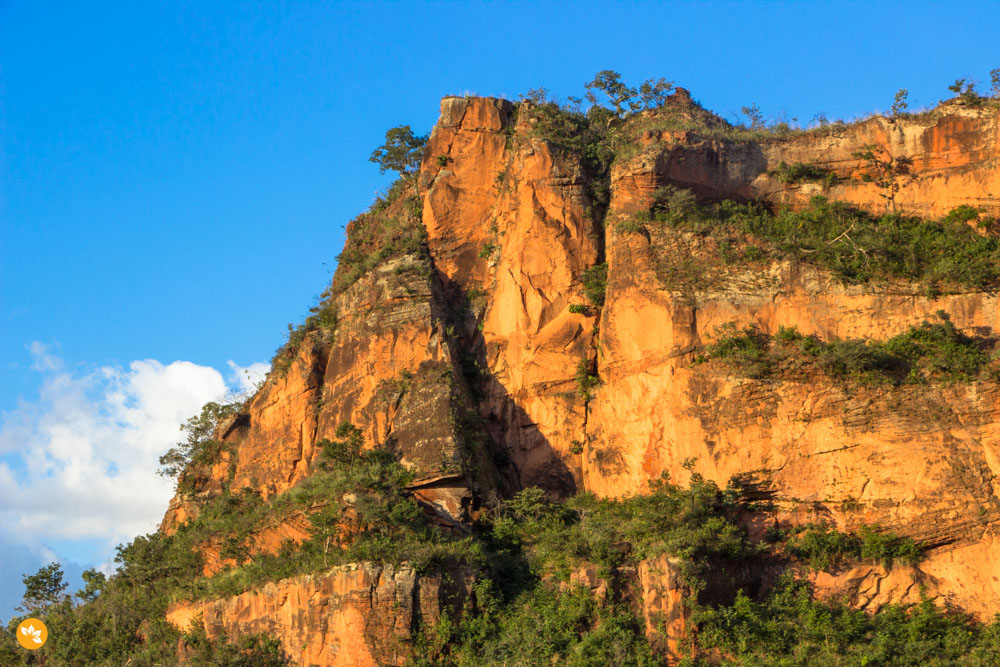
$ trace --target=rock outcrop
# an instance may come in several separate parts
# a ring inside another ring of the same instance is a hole
[[[283,650],[299,665],[366,666],[403,664],[408,656],[416,633],[437,623],[443,613],[453,614],[462,609],[475,578],[471,571],[446,572],[431,576],[419,575],[407,567],[396,568],[362,564],[337,567],[322,573],[286,579],[228,599],[174,604],[167,611],[168,621],[185,631],[200,621],[209,640],[262,633],[281,639]],[[180,657],[185,654],[182,644],[178,649]]]
[[[778,521],[791,524],[824,519],[844,529],[874,522],[930,547],[920,567],[887,571],[871,567],[814,580],[818,589],[873,609],[887,602],[912,602],[922,581],[937,598],[985,619],[1000,611],[1000,386],[996,381],[890,387],[847,386],[818,375],[763,381],[736,377],[717,364],[693,364],[694,354],[728,321],[774,333],[783,325],[826,340],[844,338],[886,339],[944,310],[958,328],[989,338],[1000,329],[998,294],[970,289],[939,296],[913,284],[843,285],[818,267],[774,260],[705,274],[683,287],[663,285],[659,271],[664,261],[699,261],[700,241],[670,246],[648,235],[619,231],[615,224],[644,208],[661,185],[689,188],[703,201],[731,198],[803,207],[817,193],[875,211],[886,208],[885,189],[860,178],[868,167],[858,153],[871,149],[897,165],[893,204],[908,213],[937,217],[964,203],[1000,215],[1000,125],[995,112],[950,104],[916,119],[875,118],[845,127],[758,141],[734,141],[707,130],[647,130],[635,154],[600,175],[577,154],[535,134],[525,108],[493,98],[445,98],[418,176],[427,254],[409,254],[378,265],[332,299],[340,320],[334,332],[308,334],[284,375],[274,371],[242,416],[219,435],[236,453],[215,465],[201,495],[250,486],[267,497],[285,492],[312,472],[319,443],[346,420],[363,428],[366,445],[389,445],[415,473],[414,493],[449,521],[464,522],[486,493],[538,485],[558,497],[585,490],[609,498],[642,492],[664,472],[682,483],[695,471],[723,486],[735,478],[766,500]],[[174,606],[169,617],[180,626],[202,613],[209,636],[272,631],[302,664],[398,664],[412,631],[469,588],[466,576],[445,594],[442,582],[406,570],[360,565],[267,585],[231,599]],[[639,569],[640,608],[653,641],[673,655],[685,637],[682,589],[669,559]],[[780,164],[812,163],[839,178],[829,183],[788,184],[774,175]],[[587,302],[582,277],[586,268],[607,262],[607,287],[603,304]],[[197,514],[198,502],[177,498],[161,526],[167,532]],[[601,379],[590,397],[577,389],[580,364]],[[692,114],[703,113],[682,92],[671,104]],[[482,447],[464,432],[471,428],[487,436]]]

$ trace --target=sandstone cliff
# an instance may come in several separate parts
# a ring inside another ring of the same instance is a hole
[[[913,216],[940,217],[961,204],[979,207],[982,217],[1000,215],[1000,127],[995,110],[949,104],[916,118],[873,118],[853,125],[758,139],[731,137],[680,89],[663,109],[632,118],[634,142],[606,169],[540,131],[530,104],[487,98],[445,98],[414,187],[424,247],[386,259],[347,281],[343,259],[329,300],[337,325],[306,332],[282,373],[276,369],[242,414],[218,433],[233,451],[215,463],[193,496],[174,499],[161,528],[169,534],[224,488],[255,488],[266,499],[286,492],[314,472],[320,443],[345,421],[361,427],[366,447],[389,446],[415,474],[411,491],[442,524],[462,531],[488,498],[535,485],[561,498],[583,490],[614,498],[645,492],[663,472],[683,482],[696,473],[724,487],[732,479],[767,503],[768,512],[744,517],[751,529],[824,520],[846,530],[871,523],[926,544],[926,558],[916,567],[888,572],[871,566],[812,577],[821,595],[845,595],[862,608],[919,600],[915,589],[985,619],[1000,611],[1000,388],[995,379],[899,386],[846,384],[817,373],[766,379],[741,378],[719,363],[696,364],[696,356],[727,322],[775,333],[784,326],[824,341],[846,339],[886,340],[944,311],[958,329],[989,339],[1000,327],[1000,303],[993,289],[952,286],[933,292],[907,279],[848,284],[814,263],[765,256],[734,265],[718,263],[714,239],[618,225],[648,209],[663,185],[690,189],[702,203],[730,199],[804,208],[815,194],[879,213],[889,205]],[[412,628],[439,617],[441,579],[361,564],[310,577],[283,580],[233,598],[174,605],[169,618],[181,626],[200,613],[210,636],[272,631],[302,664],[370,664],[402,661]],[[672,653],[683,635],[682,588],[665,560],[634,572],[634,595],[651,637]],[[292,523],[255,542],[256,553],[276,552],[286,538],[301,542],[309,531]],[[789,164],[808,164],[830,176],[824,181],[787,183],[779,174]],[[703,265],[693,281],[665,283],[662,266],[692,260]],[[606,263],[606,290],[599,301],[588,294],[585,271]],[[875,162],[863,152],[894,166],[892,191],[867,177]],[[580,369],[595,382],[581,391]]]

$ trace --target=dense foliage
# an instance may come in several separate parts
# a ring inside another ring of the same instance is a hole
[[[877,216],[819,196],[813,198],[807,208],[797,211],[785,208],[773,212],[761,204],[740,204],[730,201],[707,206],[697,206],[676,188],[668,186],[658,191],[649,211],[619,223],[619,230],[629,232],[648,227],[658,230],[668,229],[721,239],[734,238],[764,251],[766,257],[807,262],[825,268],[845,283],[858,284],[876,281],[903,280],[923,283],[930,292],[960,288],[990,289],[1000,285],[1000,239],[992,219],[982,218],[977,224],[988,233],[982,234],[968,224],[970,207],[963,207],[939,220],[924,219],[893,212]]]
[[[989,625],[980,625],[961,614],[944,612],[930,600],[908,607],[889,604],[874,615],[836,603],[816,602],[807,583],[784,577],[763,599],[755,600],[741,592],[731,606],[700,607],[692,618],[698,628],[697,641],[700,650],[722,653],[724,664],[755,666],[772,665],[795,666],[833,665],[851,666],[860,665],[879,666],[972,665],[985,667],[1000,662],[1000,618]]]
[[[643,623],[622,599],[624,570],[642,560],[668,553],[682,558],[682,573],[694,590],[700,590],[709,571],[721,561],[741,562],[758,552],[733,520],[738,507],[738,494],[694,475],[689,487],[683,488],[664,478],[654,483],[650,494],[614,501],[583,493],[563,503],[551,500],[540,488],[528,488],[495,507],[479,529],[477,539],[483,546],[487,576],[480,580],[474,591],[475,612],[448,620],[425,632],[418,644],[416,664],[472,665],[491,664],[522,665],[555,664],[586,665],[660,665],[663,658],[654,655],[645,639]],[[605,597],[596,597],[589,589],[568,583],[573,570],[586,565],[597,565],[600,575],[611,583]]]
[[[912,607],[889,606],[873,616],[835,603],[817,602],[806,584],[786,578],[760,595],[750,579],[742,589],[703,598],[713,582],[732,581],[733,572],[752,572],[751,564],[779,553],[826,570],[859,561],[914,562],[920,547],[907,540],[866,527],[847,535],[821,525],[807,526],[770,544],[753,544],[736,520],[745,510],[738,487],[724,490],[694,473],[687,488],[660,478],[647,494],[612,500],[581,494],[559,503],[533,487],[489,507],[469,536],[447,535],[431,527],[405,489],[411,477],[387,450],[362,450],[359,430],[342,424],[334,441],[325,442],[322,470],[292,490],[265,504],[254,493],[224,494],[173,536],[146,535],[118,549],[118,570],[111,578],[89,571],[85,590],[65,597],[59,574],[50,568],[26,579],[26,598],[50,627],[50,642],[36,655],[14,646],[15,618],[0,639],[2,664],[35,664],[39,658],[60,664],[165,664],[173,662],[179,639],[193,664],[234,665],[278,665],[288,663],[276,640],[260,636],[208,641],[201,627],[184,636],[163,620],[167,604],[173,596],[230,595],[269,579],[323,569],[345,561],[412,562],[425,571],[450,564],[469,564],[480,574],[465,608],[420,631],[414,646],[413,664],[472,665],[490,664],[663,665],[645,638],[645,625],[628,598],[635,566],[645,559],[669,554],[692,593],[688,600],[697,630],[681,647],[697,656],[721,655],[729,664],[788,664],[988,664],[1000,658],[1000,624],[983,626],[927,603]],[[297,507],[310,509],[314,537],[273,557],[244,552],[226,572],[203,578],[195,545],[218,535],[246,536],[259,525]],[[570,582],[574,571],[592,566],[607,584],[603,594]]]
[[[997,377],[1000,372],[990,354],[995,341],[971,337],[957,330],[946,313],[939,310],[936,322],[925,322],[885,341],[846,340],[822,341],[814,336],[805,336],[793,328],[781,327],[773,337],[752,324],[738,330],[733,322],[718,327],[715,339],[695,361],[700,362],[712,359],[722,361],[729,365],[741,376],[758,379],[770,376],[802,377],[803,366],[810,365],[836,379],[860,381],[869,383],[916,384],[931,382],[967,382],[988,376]]]
[[[798,527],[785,544],[786,551],[815,570],[828,570],[861,562],[876,562],[890,568],[895,563],[911,565],[917,563],[921,556],[921,546],[911,539],[898,536],[891,532],[883,532],[872,526],[862,526],[857,533],[844,533],[824,524],[811,524]]]

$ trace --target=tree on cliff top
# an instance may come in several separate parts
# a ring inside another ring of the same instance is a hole
[[[635,111],[640,108],[640,103],[636,98],[638,91],[634,88],[626,86],[621,80],[621,75],[617,72],[610,70],[604,70],[597,73],[592,81],[584,85],[588,89],[587,100],[596,106],[599,102],[593,91],[595,89],[604,93],[620,118],[626,113]]]
[[[423,149],[427,140],[427,135],[415,136],[408,124],[391,128],[385,134],[385,143],[374,150],[368,160],[379,165],[381,174],[389,170],[397,171],[400,175],[404,176],[419,168],[422,159]]]
[[[625,114],[647,109],[652,109],[663,105],[673,88],[673,83],[662,78],[645,80],[638,89],[626,85],[622,82],[620,73],[610,70],[604,70],[597,73],[592,81],[584,85],[588,91],[586,95],[588,101],[595,105],[600,104],[593,90],[604,93],[618,116],[622,118]]]

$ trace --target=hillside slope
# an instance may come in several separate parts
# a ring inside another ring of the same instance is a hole
[[[1000,371],[995,338],[1000,320],[1000,124],[995,103],[949,102],[925,114],[795,131],[753,131],[729,126],[678,89],[657,106],[620,118],[605,109],[584,114],[539,99],[517,103],[491,98],[445,98],[419,167],[351,225],[335,278],[320,305],[277,354],[268,380],[247,403],[222,411],[185,471],[156,538],[166,544],[157,566],[178,568],[139,622],[158,628],[119,650],[219,662],[227,642],[258,636],[232,655],[268,651],[274,660],[327,665],[560,661],[581,664],[677,662],[684,655],[747,661],[787,654],[801,662],[919,664],[930,655],[987,665],[1000,647],[991,619],[1000,611]],[[83,611],[63,610],[65,624],[78,623]],[[834,618],[821,628],[802,618]]]

